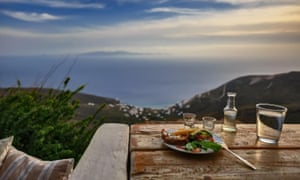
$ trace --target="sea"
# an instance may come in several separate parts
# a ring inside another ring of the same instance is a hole
[[[240,61],[205,59],[164,59],[139,58],[97,57],[86,57],[61,55],[57,56],[41,55],[37,56],[0,56],[0,87],[13,87],[17,86],[17,80],[20,80],[22,87],[43,86],[43,87],[62,88],[62,83],[67,76],[71,78],[68,88],[73,90],[82,85],[86,85],[82,92],[89,94],[117,99],[122,103],[142,107],[163,108],[191,98],[196,95],[203,93],[218,87],[225,83],[242,76],[251,75],[263,75],[283,73],[300,70],[300,62],[255,60],[246,60]]]

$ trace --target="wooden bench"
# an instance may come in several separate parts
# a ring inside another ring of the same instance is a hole
[[[109,124],[104,124],[97,130],[92,139],[89,145],[71,175],[70,180],[99,180],[103,179],[116,180],[127,180],[127,167],[129,139],[129,126],[125,124],[121,124],[107,123]]]

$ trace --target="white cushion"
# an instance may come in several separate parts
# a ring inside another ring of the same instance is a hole
[[[13,136],[3,139],[0,140],[0,168],[2,164],[2,163],[6,156],[8,151],[9,145],[10,147],[13,141]]]

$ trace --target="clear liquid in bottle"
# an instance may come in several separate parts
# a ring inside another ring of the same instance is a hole
[[[236,93],[232,92],[228,92],[227,94],[228,98],[227,100],[227,104],[224,109],[224,121],[222,129],[225,131],[230,132],[236,132],[237,130],[236,125],[236,121],[237,111],[238,111],[235,106],[235,101]]]

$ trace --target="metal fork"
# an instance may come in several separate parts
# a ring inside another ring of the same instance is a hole
[[[254,170],[258,169],[252,164],[248,161],[232,151],[231,151],[221,137],[220,137],[216,135],[214,135],[214,139],[216,142],[216,143],[220,144],[223,148],[224,149],[228,152],[235,156],[237,158],[250,167]]]

